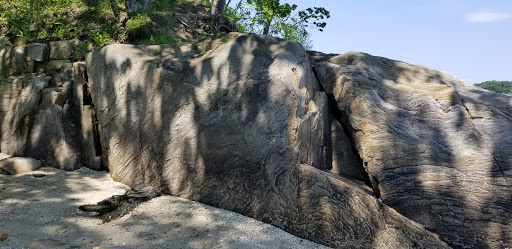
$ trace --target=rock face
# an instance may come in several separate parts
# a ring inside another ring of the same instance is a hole
[[[11,157],[4,159],[0,159],[0,174],[5,173],[3,174],[8,174],[13,175],[20,174],[28,172],[33,171],[41,167],[41,163],[36,160],[31,158],[17,157]]]
[[[17,47],[5,43],[0,49],[0,159],[8,155],[32,157],[50,166],[71,170],[84,166],[98,170],[107,165],[113,178],[131,186],[148,186],[156,194],[171,194],[230,210],[267,222],[294,234],[328,246],[343,248],[443,248],[449,245],[456,248],[506,248],[512,246],[512,96],[487,92],[469,86],[455,78],[428,68],[356,52],[336,56],[313,52],[308,54],[297,44],[265,36],[231,33],[206,39],[196,44],[151,46],[111,45],[87,55],[86,63],[72,61],[79,57],[73,41],[33,44]],[[18,159],[10,158],[0,162],[9,162]],[[12,174],[3,167],[0,172]]]
[[[18,47],[7,45],[0,47],[0,65],[2,70],[0,78],[0,152],[16,156],[27,156],[40,160],[46,165],[67,170],[73,170],[83,166],[95,169],[102,169],[98,139],[97,130],[94,126],[94,114],[85,82],[85,64],[76,63],[75,67],[72,61],[74,46],[72,41],[46,43],[36,43]],[[59,60],[48,60],[57,58]]]
[[[340,120],[344,126],[349,128],[351,137],[370,179],[373,188],[378,191],[384,204],[388,205],[407,217],[424,225],[427,229],[436,233],[453,247],[468,248],[505,248],[512,245],[512,201],[511,197],[512,153],[512,96],[486,92],[467,85],[455,78],[431,69],[362,53],[351,52],[343,55],[311,54],[317,73],[326,92],[337,105]]]
[[[316,79],[304,50],[297,44],[265,36],[232,34],[227,36],[205,41],[196,45],[143,47],[128,45],[111,45],[87,55],[88,83],[98,120],[103,158],[113,178],[131,186],[139,184],[153,185],[160,192],[195,200],[260,219],[305,238],[330,246],[359,248],[372,247],[447,247],[436,236],[382,204],[372,195],[355,184],[334,178],[320,169],[331,169],[331,124],[328,100]]]

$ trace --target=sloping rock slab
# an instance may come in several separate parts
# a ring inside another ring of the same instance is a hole
[[[358,248],[377,247],[396,248],[403,245],[420,248],[442,248],[447,246],[436,236],[385,206],[369,194],[330,176],[315,168],[327,168],[330,136],[330,125],[326,95],[321,90],[302,47],[297,44],[265,36],[232,34],[192,46],[153,46],[111,45],[87,55],[88,83],[98,120],[104,160],[113,178],[130,186],[138,184],[152,185],[161,192],[194,200],[257,218],[300,236],[329,246]]]
[[[340,120],[348,127],[374,189],[379,191],[383,202],[407,217],[421,223],[430,231],[434,231],[452,246],[468,248],[504,248],[512,245],[512,206],[510,182],[512,154],[512,96],[486,92],[467,85],[456,78],[428,68],[356,52],[352,52],[342,55],[329,55],[318,53],[311,53],[317,73],[326,92],[336,103],[341,114]]]

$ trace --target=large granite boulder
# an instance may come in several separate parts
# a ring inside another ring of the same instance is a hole
[[[372,186],[383,202],[405,216],[422,224],[429,230],[436,233],[453,247],[464,248],[504,248],[512,246],[512,202],[511,198],[512,152],[512,96],[487,92],[468,85],[453,77],[425,67],[351,51],[345,55],[310,54],[320,81],[326,92],[336,104],[339,120],[350,133],[350,138],[357,149]]]
[[[98,121],[103,159],[113,178],[131,186],[139,184],[151,185],[161,192],[198,201],[260,219],[300,236],[326,245],[345,248],[388,247],[442,248],[447,246],[438,237],[384,205],[367,190],[350,181],[336,178],[321,170],[331,168],[331,125],[329,107],[326,96],[315,77],[305,52],[300,45],[267,36],[231,34],[194,45],[170,46],[166,45],[156,46],[111,45],[87,55],[88,84]]]

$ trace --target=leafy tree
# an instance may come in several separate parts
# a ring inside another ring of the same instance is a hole
[[[232,7],[228,6],[231,1],[228,1],[227,6],[223,14],[232,18],[237,22],[238,31],[249,32],[266,34],[275,36],[300,43],[307,49],[311,49],[311,44],[310,35],[307,30],[309,28],[318,28],[321,32],[326,25],[324,20],[330,18],[330,13],[325,8],[319,7],[308,8],[304,10],[296,12],[298,6],[296,4],[282,3],[278,0],[241,0]]]
[[[474,84],[477,86],[488,90],[494,92],[509,94],[512,94],[512,81],[497,81],[493,80],[491,81],[486,81],[478,84]]]

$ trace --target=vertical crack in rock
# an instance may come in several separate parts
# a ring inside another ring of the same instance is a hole
[[[93,137],[92,137],[94,145],[95,155],[101,157],[102,153],[102,148],[100,138],[98,125],[98,121],[94,106],[91,95],[88,88],[88,84],[86,83],[82,85],[83,89],[83,103],[81,103],[85,106],[90,106],[92,111],[92,133]],[[84,75],[84,79],[87,83],[88,79],[88,78],[87,74]]]
[[[81,131],[81,138],[80,138],[82,162],[86,167],[96,170],[104,170],[106,165],[102,163],[103,158],[102,154],[103,154],[101,142],[97,116],[92,98],[89,90],[87,70],[85,63],[81,62],[73,64],[73,76],[75,83],[75,88],[74,102],[77,107],[77,115],[75,118]]]
[[[353,129],[348,121],[348,117],[339,109],[336,103],[334,96],[327,93],[324,88],[318,75],[316,68],[312,65],[312,69],[316,78],[319,83],[320,88],[327,96],[329,107],[331,113],[339,124],[340,124],[346,137],[348,138],[351,146],[351,151],[356,157],[359,166],[363,168],[362,172],[362,176],[366,185],[372,189],[374,194],[376,198],[380,198],[380,192],[378,186],[378,182],[377,178],[368,173],[365,166],[367,166],[367,162],[363,162],[363,161],[358,152],[356,147],[356,143],[350,132]]]
[[[464,108],[468,114],[470,118],[470,122],[472,127],[474,131],[482,140],[484,144],[486,149],[490,151],[492,158],[492,159],[497,166],[507,185],[507,186],[511,187],[511,182],[508,180],[506,175],[501,164],[492,151],[491,147],[484,138],[473,122],[474,117],[472,116],[470,111],[466,105],[464,100],[462,99],[464,98],[460,98],[461,103]],[[510,196],[512,201],[512,191],[509,191]]]

